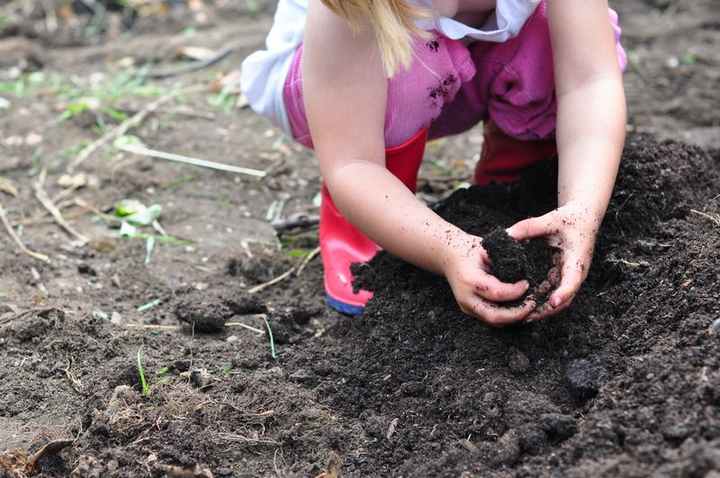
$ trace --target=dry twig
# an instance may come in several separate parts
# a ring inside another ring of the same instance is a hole
[[[60,211],[53,201],[52,201],[43,187],[45,174],[44,170],[41,174],[39,179],[33,185],[36,197],[40,202],[50,213],[61,228],[62,228],[72,236],[79,240],[82,245],[83,245],[90,241],[83,235],[77,231],[65,220]]]
[[[6,211],[0,203],[0,220],[3,224],[7,232],[14,241],[18,246],[23,253],[33,258],[41,261],[47,263],[51,262],[50,261],[49,257],[41,253],[36,252],[32,251],[25,246],[15,232],[7,217]]]
[[[133,154],[182,163],[205,168],[263,178],[267,175],[264,171],[254,169],[235,166],[217,162],[200,159],[187,156],[150,149],[139,145],[124,145],[117,148],[122,151]]]
[[[312,251],[304,258],[302,262],[293,266],[282,274],[267,282],[258,285],[251,288],[247,291],[250,295],[261,291],[278,283],[295,274],[296,277],[300,275],[311,261],[314,258],[321,252],[319,247]]]
[[[279,232],[298,228],[303,229],[313,227],[319,224],[319,216],[313,215],[302,215],[297,217],[285,219],[280,219],[272,222],[271,224],[274,229]]]
[[[167,94],[150,103],[144,108],[136,114],[102,136],[84,148],[72,162],[68,165],[68,172],[72,172],[100,148],[107,144],[124,135],[131,129],[136,127],[143,123],[146,118],[164,104],[183,94],[187,94],[202,91],[207,88],[203,85],[195,85],[190,87],[184,88]]]
[[[167,331],[175,331],[180,330],[184,327],[180,325],[167,325],[145,324],[133,324],[129,323],[124,325],[126,328],[134,328],[146,330]],[[266,333],[262,330],[240,322],[226,322],[224,327],[240,327],[261,335]]]
[[[70,382],[72,387],[77,393],[82,394],[83,390],[82,384],[78,378],[74,374],[71,370],[72,364],[72,358],[69,358],[67,368],[62,369],[66,376]]]
[[[247,291],[250,295],[261,291],[280,282],[289,277],[296,271],[298,266],[297,265],[292,267],[285,272],[279,276],[267,282],[258,285],[253,287]]]
[[[695,214],[699,215],[706,218],[710,220],[718,226],[720,226],[720,214],[711,214],[700,211],[693,209],[689,210]]]
[[[321,250],[320,247],[318,247],[312,251],[308,254],[300,265],[296,272],[296,276],[299,277],[310,262],[319,254]]]
[[[192,63],[173,68],[161,69],[148,72],[146,76],[149,78],[158,79],[168,78],[194,72],[211,66],[221,61],[231,54],[235,49],[231,47],[226,47],[209,58],[193,62]]]

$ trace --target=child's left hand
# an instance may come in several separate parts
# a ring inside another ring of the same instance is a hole
[[[601,221],[596,214],[592,213],[590,208],[576,203],[567,203],[559,208],[542,216],[528,219],[518,222],[508,229],[508,234],[516,240],[525,240],[545,236],[550,246],[560,249],[554,258],[554,264],[548,275],[549,286],[556,288],[547,301],[528,316],[527,320],[532,321],[556,314],[569,306],[589,272],[597,232]]]

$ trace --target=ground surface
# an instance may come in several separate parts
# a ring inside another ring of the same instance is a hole
[[[51,258],[49,264],[22,254],[2,228],[0,239],[0,449],[34,451],[60,437],[74,440],[62,452],[40,460],[39,476],[211,476],[444,476],[711,476],[720,469],[720,323],[720,263],[720,153],[720,95],[714,87],[720,76],[720,9],[715,1],[617,1],[631,62],[626,78],[632,133],[587,284],[568,313],[551,320],[505,330],[491,330],[459,314],[444,282],[383,255],[366,268],[362,280],[378,291],[364,317],[350,322],[323,308],[320,263],[315,259],[283,281],[254,293],[252,289],[299,265],[318,244],[313,228],[278,235],[266,219],[283,203],[280,219],[316,214],[317,170],[309,153],[293,145],[248,110],[233,108],[232,98],[212,91],[190,92],[164,104],[133,132],[150,148],[269,171],[263,180],[120,153],[110,142],[77,168],[86,182],[74,189],[60,180],[82,147],[178,85],[206,84],[232,70],[249,51],[261,44],[269,23],[266,6],[255,4],[135,24],[131,33],[88,43],[69,34],[46,37],[22,30],[0,40],[2,74],[0,92],[0,203],[26,246]],[[479,234],[553,207],[550,165],[509,190],[466,190],[437,205],[444,216]],[[481,146],[481,130],[431,144],[421,176],[421,196],[434,201],[445,197],[468,177]],[[148,256],[144,238],[118,238],[107,217],[87,210],[109,212],[116,201],[129,198],[163,206],[160,222],[166,233]],[[230,43],[235,52],[212,68],[167,79],[135,81],[128,67],[169,68],[181,46],[218,48]],[[34,185],[46,174],[43,187],[77,231],[91,240],[84,247],[56,225],[37,199]],[[224,332],[208,334],[177,321],[189,317],[213,318],[215,324],[230,321]],[[139,349],[150,391],[142,398],[137,369]],[[646,133],[700,145],[660,144]],[[271,356],[263,312],[273,333],[277,358]],[[0,477],[10,466],[7,453],[0,455]],[[85,107],[90,96],[101,105]]]

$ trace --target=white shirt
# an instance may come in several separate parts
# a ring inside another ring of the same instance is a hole
[[[253,110],[269,119],[290,136],[291,131],[283,99],[284,84],[297,47],[302,43],[309,0],[279,0],[272,27],[266,40],[266,49],[257,51],[247,57],[242,64],[241,77],[241,89]],[[417,22],[418,27],[425,31],[436,30],[451,39],[458,40],[464,38],[482,41],[504,42],[517,35],[527,20],[533,13],[541,0],[497,0],[495,11],[480,29],[474,28],[448,17],[438,17]],[[431,0],[416,0],[416,3],[427,8],[431,7]]]

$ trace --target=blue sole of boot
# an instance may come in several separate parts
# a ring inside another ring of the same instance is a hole
[[[359,306],[348,304],[332,297],[326,294],[326,302],[329,307],[342,314],[354,317],[362,314],[364,310],[364,306]]]

